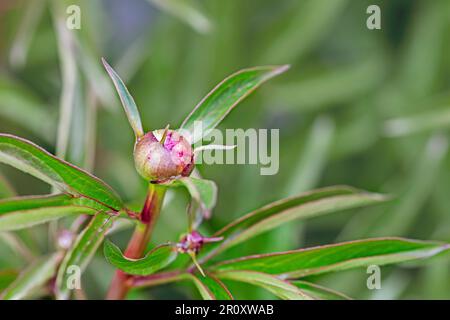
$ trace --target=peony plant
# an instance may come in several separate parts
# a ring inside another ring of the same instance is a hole
[[[200,178],[195,169],[195,156],[198,151],[192,146],[204,136],[197,136],[194,129],[196,122],[201,122],[206,133],[217,126],[234,107],[263,83],[287,70],[289,66],[268,66],[245,69],[231,75],[216,86],[193,110],[178,129],[165,128],[144,132],[137,106],[120,77],[104,59],[105,68],[116,88],[135,137],[133,156],[137,172],[148,184],[148,194],[140,212],[130,210],[115,191],[99,178],[51,154],[28,140],[8,134],[0,133],[0,162],[10,165],[52,185],[57,192],[47,195],[17,197],[0,200],[0,232],[21,230],[60,219],[72,221],[72,227],[59,230],[56,251],[37,259],[17,277],[12,280],[1,294],[1,299],[24,299],[44,289],[48,297],[59,299],[74,298],[77,289],[74,285],[73,270],[84,271],[99,247],[103,244],[103,253],[107,261],[117,269],[106,296],[109,299],[126,299],[130,290],[183,281],[193,282],[203,299],[234,299],[226,283],[235,281],[261,287],[282,299],[349,299],[346,295],[311,282],[306,277],[359,267],[397,263],[426,258],[448,251],[449,243],[413,240],[392,237],[365,239],[282,252],[255,255],[225,260],[222,253],[255,237],[289,222],[335,213],[347,209],[367,206],[389,201],[389,197],[345,186],[326,187],[276,201],[244,215],[210,235],[202,235],[197,228],[214,209],[217,196],[217,187],[213,181]],[[163,200],[168,188],[186,187],[191,199],[187,211],[186,233],[173,238],[171,242],[152,245],[151,238],[157,220],[163,209]],[[124,251],[107,239],[121,221],[132,222],[135,229]],[[234,146],[211,146],[211,148],[230,148]]]

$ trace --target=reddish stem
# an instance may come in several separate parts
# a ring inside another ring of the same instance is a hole
[[[165,187],[152,184],[150,184],[149,189],[145,203],[139,217],[142,223],[137,226],[129,243],[125,251],[124,255],[129,258],[137,259],[142,257],[150,240],[153,229],[159,215],[165,193]],[[130,276],[119,270],[117,270],[110,286],[106,299],[111,300],[120,300],[125,298],[130,288],[128,281]]]

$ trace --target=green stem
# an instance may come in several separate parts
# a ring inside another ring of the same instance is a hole
[[[142,223],[137,226],[124,254],[126,257],[136,259],[142,257],[150,240],[153,229],[159,216],[166,189],[165,187],[150,183],[147,197],[143,208],[140,215],[140,219]],[[121,271],[117,270],[113,279],[107,295],[107,300],[120,300],[125,298],[130,288],[130,286],[128,282],[129,276]]]

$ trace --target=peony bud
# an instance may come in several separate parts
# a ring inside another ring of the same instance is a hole
[[[189,142],[181,135],[176,131],[168,130],[163,143],[160,142],[163,137],[165,130],[155,130],[144,135],[136,143],[134,152],[135,164],[137,170],[141,176],[150,181],[162,181],[181,176],[189,176],[194,167],[194,152]]]

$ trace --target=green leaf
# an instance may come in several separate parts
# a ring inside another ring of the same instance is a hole
[[[82,214],[94,214],[96,211],[90,208],[73,206],[64,206],[66,207],[61,207],[39,208],[30,210],[13,212],[15,213],[0,216],[0,231],[6,231],[19,230],[59,219],[64,217]]]
[[[61,1],[52,1],[50,10],[53,18],[57,43],[61,82],[61,94],[59,102],[59,114],[55,154],[63,160],[66,156],[69,144],[71,125],[77,102],[77,97],[80,93],[78,83],[80,83],[75,50],[75,34],[70,31],[67,27],[66,20],[64,16],[64,12],[65,8]]]
[[[226,271],[216,275],[222,279],[226,279],[238,281],[247,283],[255,285],[263,288],[271,292],[275,295],[282,299],[289,300],[312,300],[312,298],[295,286],[286,281],[280,279],[272,275],[267,274],[259,272],[251,271]]]
[[[83,272],[103,240],[106,234],[111,227],[116,217],[107,214],[103,212],[100,212],[94,216],[88,225],[77,238],[71,248],[66,254],[58,271],[56,284],[57,290],[57,297],[60,299],[67,299],[70,295],[70,290],[68,286],[69,277],[73,274],[72,268],[78,267],[81,272]]]
[[[101,207],[97,204],[89,199],[76,198],[67,194],[57,194],[59,195],[18,197],[8,199],[0,200],[0,231],[8,231],[22,229],[68,216],[80,214],[88,214],[93,215],[99,210],[94,207]]]
[[[228,77],[216,86],[194,109],[183,122],[180,129],[185,130],[189,133],[191,143],[193,144],[205,136],[220,123],[231,110],[240,102],[263,83],[272,78],[286,71],[290,66],[285,65],[281,66],[266,66],[244,69]],[[201,136],[195,129],[195,122],[201,121],[202,125]]]
[[[388,236],[394,234],[398,236],[404,236],[410,234],[422,219],[421,215],[428,202],[433,196],[436,185],[442,178],[442,174],[446,169],[449,150],[449,141],[445,133],[437,133],[430,136],[427,140],[424,146],[419,149],[416,157],[415,157],[413,166],[408,169],[411,173],[402,179],[403,190],[399,193],[397,198],[390,205],[383,208],[384,212],[378,215],[376,221],[366,220],[358,224],[361,230],[351,230],[353,234],[360,231],[360,235],[351,236],[353,239],[361,237]],[[408,160],[408,155],[404,157]]]
[[[32,175],[52,185],[57,188],[73,195],[77,195],[94,200],[107,208],[118,211],[124,208],[123,204],[120,198],[109,186],[99,179],[83,170],[57,158],[38,146],[24,139],[7,134],[0,134],[0,161]]]
[[[212,275],[208,275],[207,277],[200,276],[196,276],[192,274],[186,274],[184,277],[191,280],[195,285],[199,291],[201,295],[204,300],[234,300],[231,294],[224,284],[218,279]]]
[[[428,111],[413,115],[387,120],[384,125],[384,133],[386,136],[393,137],[405,136],[417,133],[433,131],[450,127],[450,111],[446,104],[446,107]]]
[[[30,247],[24,240],[25,236],[12,232],[0,232],[0,241],[4,242],[8,246],[11,251],[20,256],[23,261],[29,262],[34,261],[36,252],[35,248]]]
[[[386,64],[381,55],[374,54],[347,65],[337,66],[323,70],[306,78],[302,75],[299,80],[293,80],[273,87],[267,100],[266,106],[270,106],[276,103],[280,112],[289,112],[289,114],[303,114],[310,111],[311,112],[323,111],[338,104],[347,104],[369,92],[382,82],[386,73]]]
[[[13,188],[9,182],[0,172],[0,199],[16,196],[16,193]]]
[[[223,236],[226,239],[220,243],[212,243],[203,249],[203,254],[208,252],[208,258],[264,232],[296,219],[305,219],[352,208],[364,206],[385,201],[386,197],[379,194],[370,193],[349,187],[343,186],[335,186],[316,190],[299,195],[274,202],[252,212],[229,224],[214,234],[214,238]]]
[[[16,300],[23,299],[34,293],[38,289],[44,286],[54,275],[61,258],[61,253],[56,253],[50,256],[44,256],[32,264],[22,272],[19,276],[2,294],[0,298],[6,300]]]
[[[319,181],[327,165],[329,151],[334,138],[334,121],[328,116],[318,116],[314,122],[310,131],[304,141],[304,145],[297,159],[294,158],[290,161],[294,161],[290,171],[290,175],[280,193],[280,198],[291,196],[316,188]],[[304,225],[300,225],[301,221],[293,221],[292,223],[286,224],[270,233],[264,247],[263,252],[281,251],[291,249],[293,244],[298,245],[298,239],[302,239],[304,234]]]
[[[349,297],[341,293],[325,287],[312,283],[305,281],[299,280],[291,281],[291,283],[297,287],[310,296],[317,300],[352,300]]]
[[[316,187],[321,176],[326,166],[328,154],[334,138],[335,128],[335,124],[332,118],[328,116],[322,115],[316,118],[308,135],[304,142],[304,148],[298,157],[296,163],[292,167],[292,172],[284,190],[283,195],[289,196],[308,191]]]
[[[215,182],[210,180],[194,178],[192,177],[184,177],[178,180],[185,185],[192,197],[206,209],[210,210],[213,209],[216,204],[217,198],[217,186]]]
[[[26,63],[28,55],[30,51],[30,45],[38,29],[38,25],[42,19],[46,5],[45,1],[33,1],[26,3],[21,20],[13,41],[10,47],[9,60],[12,67],[19,69],[23,68]]]
[[[217,198],[217,186],[214,181],[209,180],[190,177],[181,177],[183,178],[172,180],[164,185],[176,187],[181,186],[186,187],[192,198],[200,204],[204,210],[212,210],[216,204]]]
[[[290,14],[283,16],[280,26],[275,35],[270,32],[265,32],[261,34],[263,46],[258,52],[262,56],[260,60],[265,61],[303,61],[304,56],[316,47],[328,33],[332,33],[335,30],[333,26],[340,17],[342,17],[342,12],[347,8],[348,0],[335,0],[331,1],[325,0],[307,0],[303,1],[295,1],[291,3],[287,12]],[[274,19],[276,14],[274,12]]]
[[[3,214],[16,211],[26,210],[39,208],[44,207],[48,207],[70,205],[73,198],[71,195],[65,194],[58,194],[56,195],[32,196],[17,197],[0,200],[0,214]]]
[[[2,121],[11,122],[18,125],[49,143],[53,143],[56,130],[56,118],[52,108],[36,96],[34,92],[7,77],[0,76],[0,115]]]
[[[208,33],[211,29],[211,23],[209,19],[201,12],[193,6],[193,3],[189,3],[185,0],[146,0],[158,6],[161,9],[177,17],[189,25],[199,33]]]
[[[144,133],[140,116],[138,109],[134,100],[120,77],[106,61],[106,60],[102,58],[102,61],[105,68],[113,82],[116,89],[119,95],[122,104],[126,113],[129,122],[135,134],[136,140],[137,140],[144,135]]]
[[[268,254],[250,256],[219,263],[211,268],[217,271],[244,270],[252,270],[276,275],[280,275],[284,278],[298,278],[310,275],[338,271],[375,264],[380,265],[390,264],[426,258],[436,255],[450,248],[449,244],[413,240],[398,238],[375,238],[370,239],[347,242],[304,249]]]
[[[128,274],[146,276],[164,268],[174,261],[177,256],[177,252],[173,246],[169,245],[161,245],[148,252],[142,259],[131,259],[124,256],[119,248],[111,242],[107,240],[104,244],[104,254],[108,262],[112,264],[112,265]]]
[[[17,279],[19,273],[15,270],[3,270],[1,271],[0,272],[0,293],[5,289],[10,286],[11,283]]]
[[[104,71],[96,53],[92,49],[92,48],[81,39],[74,38],[73,40],[76,48],[76,53],[79,57],[79,61],[81,70],[85,75],[86,80],[89,82],[90,87],[95,95],[101,103],[102,107],[114,111],[116,110],[117,104],[114,95],[115,95],[113,86],[109,78]]]

